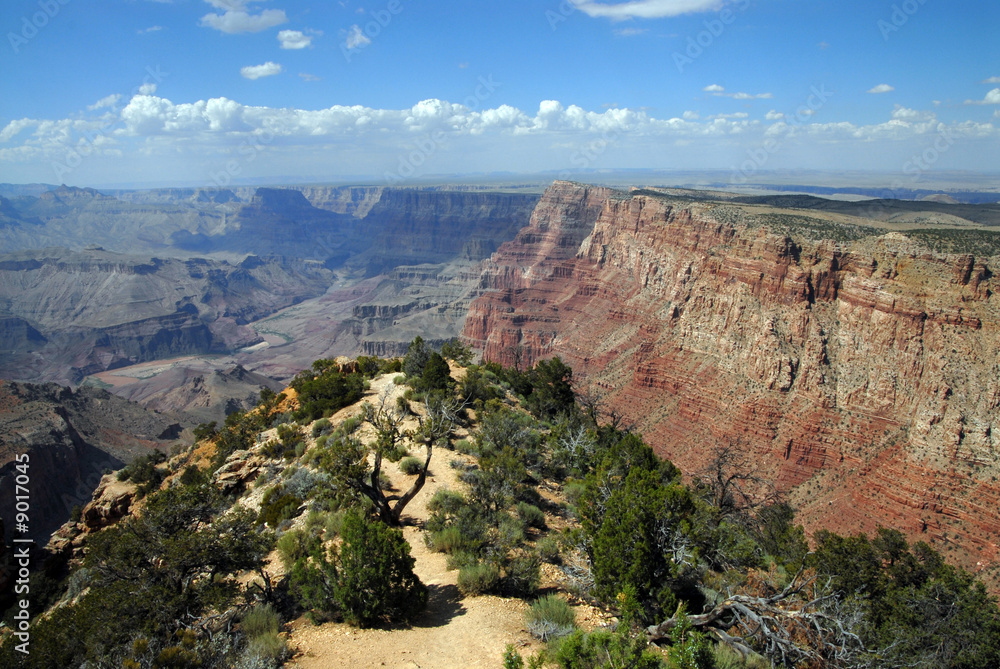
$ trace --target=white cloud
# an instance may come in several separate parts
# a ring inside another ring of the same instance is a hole
[[[709,93],[714,96],[719,97],[727,97],[738,100],[769,99],[773,99],[773,94],[769,93],[755,94],[751,94],[743,92],[729,93],[725,93],[725,88],[716,84],[705,86],[702,90]]]
[[[603,17],[615,20],[624,20],[634,18],[661,18],[717,10],[724,4],[723,0],[630,0],[623,2],[600,2],[596,0],[570,0],[577,8],[592,17]]]
[[[619,37],[629,37],[636,36],[647,33],[649,29],[639,28],[625,28],[614,30],[614,34]]]
[[[305,81],[310,82],[320,81],[321,77],[307,73],[299,73],[299,77]]]
[[[150,95],[154,94],[157,90],[157,84],[150,82],[141,85],[138,89],[138,93],[141,95]]]
[[[146,34],[163,30],[163,26],[155,25],[148,28],[138,30],[137,33],[138,35]]]
[[[346,48],[353,49],[364,47],[371,43],[371,39],[366,35],[363,32],[359,25],[356,24],[351,26],[346,35],[345,44]]]
[[[277,37],[280,43],[280,49],[297,50],[306,48],[311,46],[313,37],[305,34],[301,31],[289,30],[283,30],[278,33]]]
[[[111,108],[115,107],[122,96],[119,94],[111,94],[91,105],[87,105],[87,110],[92,111],[104,108]]]
[[[966,100],[964,104],[969,105],[981,105],[1000,104],[1000,88],[996,88],[987,93],[984,99],[980,101],[974,100]]]
[[[892,86],[887,84],[880,84],[866,91],[871,94],[882,94],[894,91],[896,89]]]
[[[287,16],[283,10],[269,9],[264,10],[259,14],[252,14],[248,7],[252,0],[206,0],[206,2],[216,9],[225,10],[223,14],[210,13],[201,18],[199,25],[216,29],[224,33],[231,34],[258,32],[287,22]]]
[[[243,77],[247,79],[254,80],[264,77],[277,75],[283,71],[282,65],[269,61],[261,65],[253,66],[248,66],[241,68],[240,72]]]
[[[221,97],[181,104],[153,94],[140,94],[112,109],[101,107],[62,120],[20,119],[0,127],[0,182],[9,174],[25,179],[52,179],[52,162],[65,163],[68,151],[91,152],[75,177],[78,183],[97,183],[97,167],[106,164],[107,183],[171,178],[205,180],[232,159],[241,160],[240,148],[250,144],[268,153],[268,160],[242,164],[246,177],[306,174],[329,178],[346,169],[356,176],[397,171],[401,156],[431,137],[444,137],[426,168],[426,174],[488,170],[520,170],[563,169],[572,164],[573,156],[598,142],[608,147],[593,167],[684,167],[692,160],[700,167],[724,167],[771,137],[780,138],[784,148],[773,164],[779,167],[804,168],[854,165],[895,170],[946,132],[956,143],[941,166],[965,165],[980,170],[1000,148],[1000,112],[988,122],[941,122],[933,112],[898,106],[880,123],[857,125],[846,121],[818,123],[802,111],[783,114],[773,110],[756,119],[744,112],[706,117],[690,110],[672,118],[659,118],[642,109],[614,108],[592,111],[556,100],[544,100],[528,111],[483,100],[473,107],[432,98],[402,109],[380,109],[356,105],[306,109],[252,106]],[[169,175],[167,165],[178,166]]]
[[[983,84],[1000,84],[1000,76],[994,76],[986,79],[981,82]]]

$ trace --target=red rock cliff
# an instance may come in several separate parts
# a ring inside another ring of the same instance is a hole
[[[845,244],[799,240],[773,233],[745,208],[655,195],[617,193],[558,181],[540,202],[527,228],[497,252],[481,278],[484,294],[472,304],[463,335],[484,349],[485,358],[509,362],[518,350],[526,362],[557,354],[639,427],[649,443],[688,472],[697,472],[718,443],[736,439],[754,451],[795,503],[808,529],[873,530],[879,524],[901,529],[915,539],[928,540],[967,567],[990,567],[1000,558],[1000,456],[997,430],[1000,402],[998,312],[990,267],[972,256],[932,254],[897,232]]]

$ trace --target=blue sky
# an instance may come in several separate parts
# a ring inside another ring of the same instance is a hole
[[[0,181],[85,185],[146,184],[226,185],[251,179],[290,177],[311,181],[399,181],[440,174],[631,168],[725,170],[735,184],[774,169],[873,170],[910,187],[944,170],[1000,171],[1000,2],[953,0],[506,0],[502,1],[398,0],[305,2],[293,0],[6,0],[0,11]]]

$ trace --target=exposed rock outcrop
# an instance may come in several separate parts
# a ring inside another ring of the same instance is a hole
[[[485,294],[472,304],[464,332],[468,341],[484,348],[486,358],[511,362],[516,354],[525,362],[558,354],[577,371],[583,387],[597,393],[634,422],[658,451],[692,474],[706,464],[717,444],[735,440],[747,445],[798,505],[808,526],[854,531],[888,525],[954,550],[951,554],[968,565],[1000,561],[1000,497],[997,422],[1000,417],[1000,364],[997,357],[999,319],[991,258],[935,254],[901,234],[867,230],[859,219],[808,219],[816,214],[645,193],[601,194],[600,214],[588,223],[596,192],[578,185],[557,182],[538,205],[530,226],[501,248],[482,277]]]

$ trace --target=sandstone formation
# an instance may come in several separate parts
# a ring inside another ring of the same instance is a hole
[[[692,475],[705,465],[718,445],[733,442],[749,449],[792,500],[809,528],[825,527],[840,531],[873,530],[880,524],[901,529],[915,539],[927,540],[967,566],[994,566],[1000,558],[1000,434],[1000,360],[998,356],[1000,313],[994,295],[996,258],[934,253],[902,233],[874,228],[861,219],[651,192],[613,193],[559,181],[544,196],[527,227],[494,255],[482,277],[483,294],[471,307],[463,335],[491,360],[528,362],[557,354],[575,369],[582,387],[624,413],[656,449]]]

